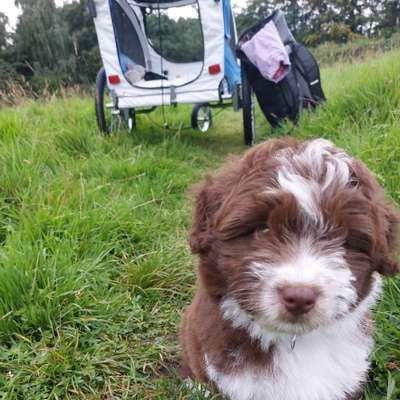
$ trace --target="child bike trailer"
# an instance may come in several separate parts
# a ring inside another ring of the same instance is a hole
[[[89,9],[94,20],[103,65],[97,76],[95,101],[98,126],[103,133],[110,133],[125,125],[130,131],[136,127],[136,114],[147,113],[158,107],[172,106],[188,103],[194,104],[191,120],[193,127],[203,132],[207,131],[211,125],[212,119],[211,110],[215,107],[233,107],[236,111],[244,107],[244,126],[250,141],[246,139],[247,144],[254,141],[254,125],[251,121],[253,105],[251,96],[242,102],[242,91],[240,68],[235,52],[237,41],[236,28],[230,0],[89,0]],[[249,94],[249,87],[245,86],[243,92]],[[165,119],[163,127],[167,127]]]

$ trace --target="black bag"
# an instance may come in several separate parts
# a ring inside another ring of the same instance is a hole
[[[300,113],[303,108],[313,109],[321,102],[325,101],[325,99],[320,80],[320,73],[318,65],[315,59],[307,48],[297,42],[288,28],[283,12],[277,10],[269,17],[260,23],[244,32],[239,39],[237,51],[237,55],[241,60],[241,65],[254,91],[260,106],[269,123],[274,127],[278,126],[283,119],[287,118],[296,123]],[[241,45],[249,40],[271,20],[273,20],[289,55],[291,65],[290,70],[286,77],[277,84],[264,78],[258,70],[251,62],[240,48]]]

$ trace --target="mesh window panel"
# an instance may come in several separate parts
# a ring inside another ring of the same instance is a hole
[[[112,16],[115,33],[119,54],[124,54],[136,63],[145,67],[146,65],[143,50],[138,35],[132,23],[127,15],[118,3],[112,0],[111,6]]]
[[[203,61],[204,57],[204,47],[202,29],[199,11],[197,3],[191,5],[161,10],[154,10],[150,15],[146,15],[145,11],[142,10],[145,22],[146,33],[150,46],[167,60],[174,63],[186,63]],[[183,16],[177,19],[176,15],[178,9]]]

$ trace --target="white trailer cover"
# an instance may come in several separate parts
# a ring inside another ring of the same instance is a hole
[[[157,83],[157,87],[145,88],[139,88],[140,82],[135,87],[126,80],[120,65],[115,35],[112,20],[109,0],[94,0],[97,15],[94,19],[101,55],[107,76],[118,75],[121,83],[113,85],[108,82],[109,89],[114,91],[118,100],[118,108],[131,108],[157,106],[162,104],[183,103],[199,103],[219,100],[219,85],[224,76],[224,24],[222,2],[213,0],[201,0],[197,2],[200,15],[204,41],[204,63],[199,76],[192,82],[182,85],[176,84],[172,81],[173,90],[170,89],[171,81],[163,80],[164,89],[161,91],[161,80],[151,81],[153,86]],[[220,72],[216,74],[210,74],[208,66],[220,65]],[[140,14],[134,5],[129,5],[135,12],[140,19]],[[185,68],[190,68],[190,63],[181,66]],[[198,68],[198,63],[193,63],[193,68]],[[163,60],[164,65],[170,62]],[[171,99],[171,91],[175,97]],[[155,52],[150,48],[151,53]]]

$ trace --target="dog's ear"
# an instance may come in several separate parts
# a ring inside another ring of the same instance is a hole
[[[193,253],[203,253],[207,251],[212,240],[211,225],[211,218],[219,208],[221,203],[221,197],[212,178],[208,176],[203,182],[193,188],[192,192],[194,196],[194,208],[192,228],[189,241],[191,249]]]
[[[194,253],[203,253],[207,252],[214,237],[214,218],[218,211],[222,207],[229,207],[231,197],[238,194],[236,188],[241,185],[242,177],[252,173],[252,171],[265,168],[266,162],[275,153],[279,150],[289,146],[294,146],[297,142],[291,139],[285,140],[270,140],[247,151],[243,157],[232,157],[217,174],[212,177],[208,176],[205,180],[193,189],[195,200],[195,206],[193,218],[193,225],[190,237],[190,247]]]
[[[398,259],[399,247],[399,238],[400,216],[399,211],[392,203],[385,199],[383,190],[376,179],[365,165],[360,160],[355,160],[352,165],[353,169],[353,176],[363,194],[368,200],[373,214],[375,229],[373,236],[373,246],[371,253],[374,264],[375,270],[383,275],[392,276],[400,272],[400,264]]]
[[[380,208],[380,215],[378,223],[380,225],[378,229],[379,231],[376,246],[376,255],[375,259],[376,265],[376,270],[380,273],[387,276],[393,276],[398,273],[400,273],[400,264],[398,259],[399,247],[399,236],[398,236],[400,220],[398,212],[392,205],[387,202],[380,204],[378,203],[377,207]]]

